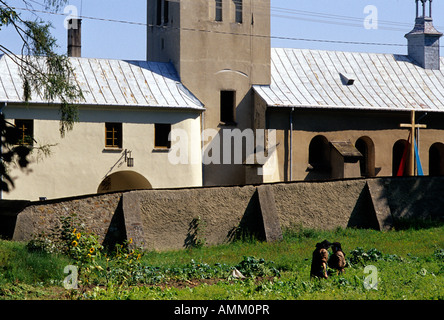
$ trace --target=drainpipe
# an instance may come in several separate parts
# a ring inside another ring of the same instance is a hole
[[[206,186],[205,185],[205,177],[204,173],[205,169],[204,160],[204,139],[205,121],[205,111],[202,111],[201,114],[201,133],[200,137],[201,141],[201,151],[200,156],[201,154],[200,160],[201,158],[201,163],[202,187]]]
[[[289,168],[290,172],[289,179],[291,182],[293,179],[292,171],[293,169],[293,162],[292,158],[293,146],[293,119],[294,107],[292,107],[290,113],[290,159]]]
[[[0,108],[0,115],[3,115],[3,109],[7,106],[7,102],[3,102],[2,106]],[[3,198],[3,192],[0,188],[0,200],[4,199]],[[0,156],[2,153],[2,144],[0,143]],[[3,176],[1,176],[0,179],[0,181],[3,181]],[[1,134],[0,136],[0,142],[1,142]]]

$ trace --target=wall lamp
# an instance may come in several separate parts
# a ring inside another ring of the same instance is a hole
[[[134,158],[132,156],[132,151],[130,151],[126,149],[125,150],[125,162],[127,163],[127,167],[134,167]]]

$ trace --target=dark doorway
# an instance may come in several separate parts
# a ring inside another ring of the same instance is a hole
[[[392,159],[392,175],[394,176],[398,176],[398,172],[400,168],[402,162],[403,156],[405,157],[404,166],[404,168],[402,172],[401,171],[401,176],[408,176],[408,169],[410,161],[409,158],[409,145],[408,141],[404,140],[399,140],[394,144],[393,148]]]
[[[309,166],[307,170],[309,173],[306,178],[306,180],[329,179],[331,178],[330,152],[330,146],[329,142],[325,136],[319,135],[311,140],[309,147]]]
[[[442,143],[435,143],[430,147],[429,152],[429,175],[432,176],[443,176],[444,174],[444,144]]]
[[[372,140],[368,137],[361,137],[356,141],[355,146],[358,151],[364,156],[360,161],[360,171],[362,177],[375,177],[375,159],[374,144]]]

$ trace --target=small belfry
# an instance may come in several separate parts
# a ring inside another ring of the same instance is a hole
[[[436,70],[440,70],[440,49],[439,40],[443,34],[433,27],[432,8],[432,0],[416,0],[416,14],[415,25],[412,31],[405,35],[408,41],[408,56],[414,60],[418,65],[425,69]],[[422,3],[422,11],[420,6]]]

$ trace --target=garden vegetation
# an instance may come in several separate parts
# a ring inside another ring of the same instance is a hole
[[[437,224],[414,227],[418,224],[399,224],[400,229],[387,232],[357,229],[338,229],[331,231],[309,230],[297,227],[287,230],[282,241],[271,243],[262,242],[249,238],[217,246],[198,246],[183,250],[160,252],[143,250],[134,246],[131,239],[112,247],[104,248],[95,235],[83,230],[80,223],[76,225],[75,216],[62,218],[60,226],[50,234],[42,235],[27,243],[0,240],[0,299],[53,299],[108,300],[112,299],[163,300],[175,299],[188,300],[212,300],[339,299],[444,300],[444,226]],[[328,279],[310,279],[311,256],[316,243],[325,239],[341,242],[348,264],[345,273],[338,275],[330,269]],[[65,266],[75,266],[78,272],[76,285],[66,289],[66,278],[71,275],[64,273]],[[374,277],[372,286],[365,285],[370,276]],[[367,266],[372,266],[374,274],[367,273]]]

